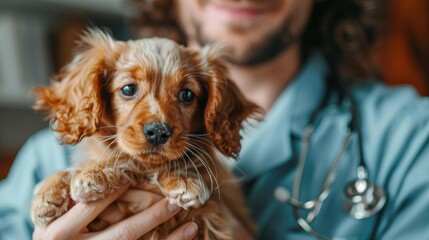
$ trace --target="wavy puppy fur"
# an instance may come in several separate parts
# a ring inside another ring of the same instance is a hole
[[[143,239],[162,239],[179,224],[193,219],[199,226],[198,239],[232,239],[232,214],[248,228],[252,227],[242,200],[237,182],[224,164],[224,156],[236,158],[240,148],[240,130],[242,122],[258,113],[260,108],[245,99],[233,82],[227,77],[225,66],[218,60],[216,48],[208,47],[199,52],[178,45],[172,41],[158,38],[124,42],[116,41],[104,32],[90,29],[83,37],[75,57],[57,76],[51,85],[35,88],[36,101],[35,109],[47,111],[53,128],[62,143],[77,145],[74,156],[77,165],[75,169],[54,174],[42,182],[36,191],[32,204],[32,219],[35,224],[42,225],[48,224],[63,214],[76,202],[96,201],[115,191],[122,178],[128,178],[136,188],[146,189],[162,193],[170,202],[178,204],[186,210],[143,237]],[[89,229],[98,230],[108,226],[108,222],[99,219],[90,225]],[[129,214],[139,211],[138,207],[117,203]]]

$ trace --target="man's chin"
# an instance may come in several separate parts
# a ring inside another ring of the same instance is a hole
[[[197,35],[198,37],[198,43],[202,46],[212,43],[219,43],[224,46],[225,52],[223,55],[224,60],[229,63],[240,66],[244,66],[248,67],[260,65],[269,62],[277,57],[282,53],[290,46],[296,43],[296,39],[286,32],[276,32],[265,39],[255,39],[253,43],[249,40],[250,36],[240,35],[225,37],[222,38],[222,35],[216,36],[209,36],[203,37],[201,33]]]
[[[228,51],[228,53],[223,55],[223,59],[227,62],[234,65],[246,67],[250,67],[265,64],[275,59],[288,48],[289,45],[272,45],[274,46],[258,47],[259,46],[251,47],[247,48],[249,49],[244,49],[240,48],[239,50],[235,49],[235,51]]]

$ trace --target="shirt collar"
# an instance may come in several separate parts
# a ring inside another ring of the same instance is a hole
[[[327,71],[327,66],[325,61],[321,55],[315,54],[308,58],[306,63],[287,88],[285,88],[276,101],[263,120],[254,127],[245,126],[244,131],[244,137],[242,143],[242,148],[236,170],[237,174],[247,178],[251,177],[284,163],[288,162],[293,156],[292,142],[291,135],[301,137],[312,113],[318,106],[323,97],[325,89],[325,78]]]

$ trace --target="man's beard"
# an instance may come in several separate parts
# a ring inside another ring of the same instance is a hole
[[[240,54],[234,53],[234,49],[229,49],[229,51],[223,54],[224,60],[235,65],[246,66],[254,66],[262,64],[274,59],[292,45],[298,41],[299,36],[294,36],[290,31],[289,24],[291,22],[286,19],[285,23],[279,28],[274,31],[269,35],[263,39],[248,46],[244,53]],[[202,46],[208,44],[215,42],[206,38],[202,33],[201,26],[195,23],[196,29],[196,39],[199,45]],[[238,26],[237,29],[233,29],[233,31],[240,31]],[[226,46],[226,50],[228,50],[228,46]]]

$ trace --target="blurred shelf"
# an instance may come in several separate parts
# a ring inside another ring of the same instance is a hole
[[[9,108],[26,109],[30,110],[32,107],[34,103],[34,99],[29,96],[26,94],[21,94],[18,96],[10,96],[0,95],[0,109],[3,108]]]
[[[131,11],[125,0],[0,0],[0,45],[0,107],[5,108],[9,108],[30,109],[34,101],[28,94],[31,88],[37,85],[44,85],[48,83],[54,72],[53,49],[58,46],[52,43],[53,30],[58,26],[65,27],[57,24],[62,22],[68,15],[78,13],[79,19],[93,23],[94,18],[99,20],[101,19],[110,24],[120,23],[130,15]],[[71,51],[68,47],[66,51]]]
[[[0,40],[0,106],[8,107],[29,108],[32,102],[28,95],[29,91],[35,86],[47,83],[51,75],[52,69],[48,54],[48,44],[47,31],[42,21],[35,17],[9,13],[0,13],[0,36],[3,36]]]
[[[133,8],[126,4],[126,0],[0,0],[0,9],[16,8],[25,9],[37,9],[66,10],[76,9],[79,10],[88,11],[94,13],[99,13],[115,15],[124,16],[131,16],[133,12]]]
[[[128,39],[126,20],[133,15],[133,10],[125,0],[0,0],[0,164],[0,170],[0,178],[5,176],[17,149],[24,143],[26,139],[40,129],[46,128],[48,124],[44,119],[44,114],[32,110],[35,98],[29,95],[30,90],[35,86],[47,84],[55,72],[68,60],[74,45],[75,34],[90,25],[110,28],[117,39]]]

